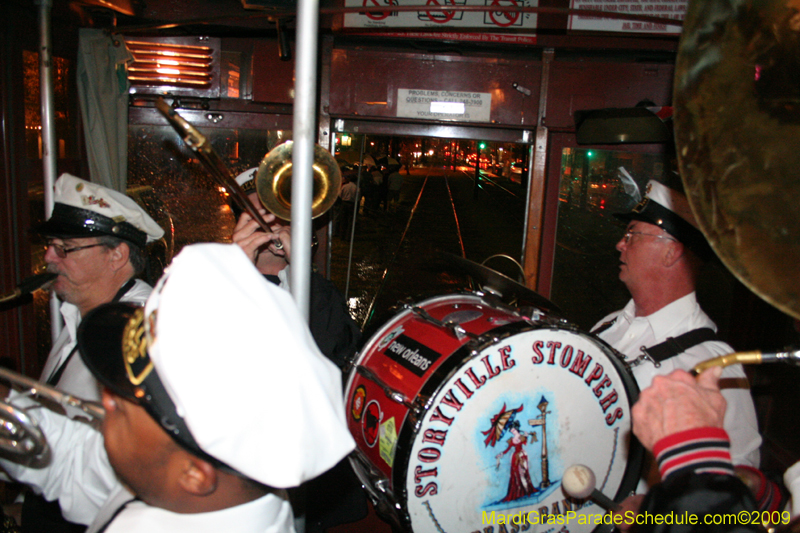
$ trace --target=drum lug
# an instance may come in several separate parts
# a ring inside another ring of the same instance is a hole
[[[357,372],[365,378],[373,382],[381,388],[389,399],[395,402],[403,405],[409,409],[414,409],[414,404],[401,392],[392,388],[382,380],[373,372],[369,369],[360,365],[356,365],[355,368]]]
[[[406,416],[410,423],[415,427],[421,422],[422,418],[427,411],[426,407],[430,400],[430,396],[418,395]]]
[[[430,323],[440,327],[450,332],[456,339],[461,340],[465,338],[476,339],[479,337],[478,336],[466,330],[458,323],[450,321],[442,321],[433,317],[424,309],[418,306],[408,304],[404,304],[404,308],[411,311],[420,318]]]
[[[380,518],[392,526],[393,531],[402,531],[406,529],[402,519],[410,523],[410,519],[399,503],[389,485],[389,480],[373,467],[360,451],[357,450],[350,454],[349,459],[354,472],[365,490],[376,512]]]

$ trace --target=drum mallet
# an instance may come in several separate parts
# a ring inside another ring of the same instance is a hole
[[[588,498],[592,500],[604,509],[614,511],[620,511],[621,507],[615,502],[596,489],[596,478],[592,469],[584,465],[578,464],[574,464],[565,470],[562,480],[562,488],[566,494],[576,499],[583,500]]]

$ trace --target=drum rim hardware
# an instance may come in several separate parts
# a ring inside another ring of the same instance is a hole
[[[389,479],[383,476],[383,473],[378,471],[364,455],[362,451],[357,448],[347,456],[356,476],[369,497],[376,512],[381,518],[392,526],[394,530],[405,530],[405,524],[410,524],[410,517],[399,502],[394,493],[388,485]],[[384,495],[385,499],[378,498],[377,492]],[[365,469],[360,471],[359,467]]]
[[[470,338],[472,340],[476,340],[478,336],[465,330],[459,323],[451,321],[442,321],[433,317],[424,309],[418,306],[404,303],[402,308],[410,311],[418,317],[425,321],[440,327],[450,332],[456,339],[461,340],[466,337]]]
[[[410,401],[402,392],[392,388],[377,376],[376,374],[366,367],[354,364],[353,366],[357,373],[361,375],[367,379],[372,381],[381,388],[388,398],[393,401],[401,404],[408,408],[411,411],[418,408],[418,407],[415,403]]]

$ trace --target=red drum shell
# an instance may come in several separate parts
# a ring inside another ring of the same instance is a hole
[[[535,522],[560,519],[569,531],[593,531],[598,524],[579,525],[605,512],[592,503],[572,500],[560,488],[561,474],[572,463],[586,464],[596,472],[598,488],[610,497],[623,496],[634,489],[639,477],[642,451],[630,435],[630,408],[639,394],[634,379],[614,351],[597,338],[562,323],[529,322],[505,309],[493,307],[476,294],[456,294],[432,298],[415,306],[423,312],[404,309],[371,337],[358,357],[345,389],[348,424],[357,444],[355,470],[382,509],[394,509],[393,521],[416,533],[444,531],[477,531],[501,520],[526,517],[529,531],[544,531],[555,526]],[[461,332],[433,321],[457,323]]]

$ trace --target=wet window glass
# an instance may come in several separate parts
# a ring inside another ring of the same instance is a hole
[[[131,125],[129,129],[128,189],[131,194],[144,205],[168,234],[170,256],[178,253],[183,246],[196,242],[229,242],[235,222],[228,198],[229,193],[213,176],[208,168],[177,134],[171,126],[151,126]],[[291,138],[291,132],[247,129],[214,129],[205,133],[213,149],[234,176],[257,165],[271,148]]]
[[[551,299],[562,308],[567,318],[587,330],[607,314],[624,306],[630,297],[625,287],[619,280],[619,253],[614,247],[623,235],[626,224],[612,215],[630,211],[644,195],[647,182],[651,179],[661,180],[671,167],[663,155],[604,150],[565,148],[562,153],[557,232],[551,291]]]
[[[67,58],[53,57],[53,80],[54,120],[56,135],[57,158],[62,159],[76,157],[77,147],[73,131],[75,127],[74,120],[71,113],[75,103],[69,99],[76,99],[76,95],[70,93],[70,85],[69,80],[71,65]],[[41,118],[41,108],[39,62],[39,56],[38,52],[23,51],[24,76],[25,100],[24,108],[27,157],[31,159],[41,159],[42,155]]]

